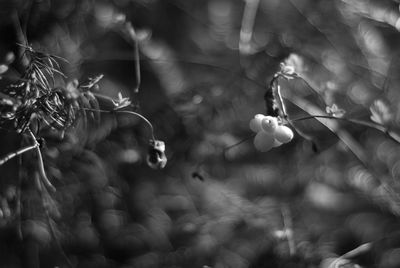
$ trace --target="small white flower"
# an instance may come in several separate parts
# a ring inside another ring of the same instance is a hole
[[[121,109],[130,105],[131,105],[131,100],[129,98],[125,97],[123,97],[121,92],[119,92],[118,95],[118,99],[116,100],[112,100],[113,103],[115,107],[114,106],[114,110]]]
[[[393,116],[388,106],[384,101],[380,100],[375,100],[373,104],[370,106],[371,116],[371,120],[379,124],[385,125],[389,123],[392,119]]]
[[[334,117],[338,117],[339,118],[344,116],[345,112],[345,110],[340,108],[335,104],[331,105],[333,106],[327,106],[326,108],[326,112]]]

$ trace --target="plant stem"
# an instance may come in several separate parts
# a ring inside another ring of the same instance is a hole
[[[156,140],[154,134],[154,130],[153,126],[149,120],[147,118],[140,114],[132,111],[116,110],[109,111],[109,110],[94,109],[86,108],[82,108],[82,110],[98,112],[107,113],[119,113],[135,115],[136,116],[143,120],[148,126],[150,128],[151,134],[151,138],[154,142]]]
[[[114,112],[118,113],[122,113],[134,115],[140,118],[144,121],[146,122],[146,123],[149,127],[151,131],[152,140],[155,140],[154,131],[153,125],[150,122],[147,118],[140,114],[132,111],[123,111],[117,110]]]
[[[241,140],[240,141],[230,145],[224,148],[223,151],[224,154],[229,150],[249,140],[254,137],[255,137],[256,134],[253,134]]]
[[[45,186],[51,190],[51,192],[55,192],[56,190],[48,178],[45,171],[43,159],[41,151],[39,147],[39,143],[37,142],[36,138],[30,129],[28,129],[28,132],[31,137],[34,141],[36,146],[35,147],[37,154],[38,160],[38,164],[39,172],[41,176],[43,182]]]
[[[400,136],[394,132],[389,130],[388,128],[382,125],[374,123],[356,119],[344,118],[331,116],[329,115],[310,115],[312,116],[300,117],[302,118],[291,119],[292,122],[307,120],[311,119],[320,118],[330,119],[343,121],[363,126],[375,129],[382,132],[394,141],[400,144]]]
[[[36,148],[38,145],[35,143],[34,145],[28,146],[18,150],[18,151],[13,152],[7,155],[1,159],[0,160],[0,166],[7,162],[15,157],[25,153]]]

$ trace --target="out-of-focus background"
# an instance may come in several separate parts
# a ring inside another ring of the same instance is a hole
[[[384,132],[400,130],[399,85],[400,14],[397,1],[309,0],[170,0],[58,1],[52,0],[6,1],[0,2],[0,63],[9,69],[0,71],[5,76],[15,76],[21,68],[21,45],[24,35],[34,49],[65,58],[69,62],[59,61],[67,78],[55,77],[61,86],[74,79],[82,80],[104,74],[99,86],[100,93],[116,99],[119,92],[128,97],[153,124],[156,137],[166,143],[167,167],[161,170],[150,169],[145,163],[150,129],[138,118],[113,114],[102,114],[100,124],[90,123],[89,129],[76,126],[61,140],[47,140],[44,158],[47,172],[57,189],[52,201],[51,227],[35,191],[19,190],[18,173],[22,168],[16,161],[1,166],[0,267],[69,267],[68,262],[75,267],[244,267],[400,267],[399,217],[400,213],[400,146]],[[366,126],[343,120],[318,121],[314,119],[300,121],[296,126],[314,139],[313,143],[296,134],[291,142],[262,154],[254,148],[249,122],[255,114],[265,113],[264,95],[269,82],[285,60],[303,79],[282,80],[281,89],[291,119],[321,114],[334,104],[345,111],[344,117],[369,122],[375,121],[388,127],[383,132]],[[139,93],[133,91],[136,84],[134,45],[121,27],[121,21],[131,21],[139,41],[141,81]],[[16,134],[2,130],[0,152],[4,155],[18,148]],[[19,217],[6,200],[16,192],[21,192],[23,217]],[[19,235],[21,228],[29,237]]]

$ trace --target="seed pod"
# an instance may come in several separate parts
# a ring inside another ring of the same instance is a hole
[[[165,153],[165,144],[163,141],[157,140],[150,140],[149,145],[147,159],[147,163],[151,168],[156,169],[162,169],[166,166],[167,160]]]

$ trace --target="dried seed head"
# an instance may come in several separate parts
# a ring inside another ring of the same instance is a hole
[[[162,169],[166,166],[167,160],[165,153],[165,144],[163,141],[157,140],[150,140],[149,145],[147,159],[147,163],[151,168],[156,169]]]

